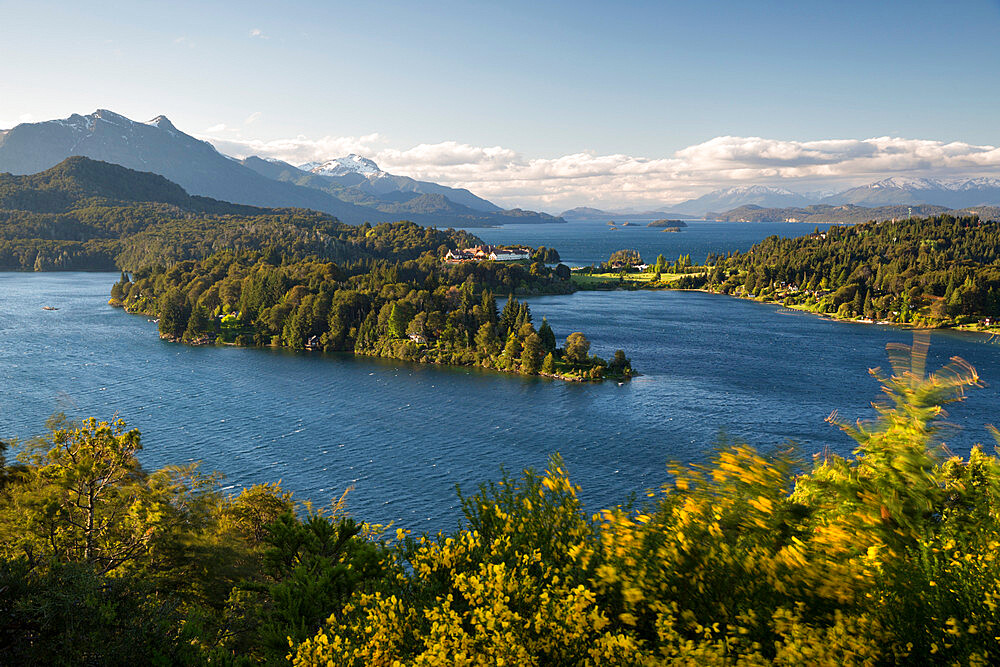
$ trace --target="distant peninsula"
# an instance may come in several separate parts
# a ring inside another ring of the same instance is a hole
[[[922,218],[947,214],[957,217],[974,215],[984,219],[1000,219],[1000,206],[983,206],[952,210],[942,206],[930,205],[892,205],[873,207],[868,207],[851,204],[837,205],[817,204],[804,207],[766,208],[754,205],[746,205],[720,213],[706,214],[707,218],[725,222],[785,222],[858,224],[870,221],[905,220],[911,218]]]

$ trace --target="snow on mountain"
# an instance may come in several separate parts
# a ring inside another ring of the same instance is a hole
[[[925,204],[945,206],[951,208],[963,208],[971,206],[1000,204],[1000,179],[992,177],[984,177],[942,180],[927,178],[892,177],[869,184],[849,189],[821,200],[820,203],[837,205],[852,204],[863,206],[906,205],[916,205]]]
[[[401,193],[440,195],[457,204],[482,212],[498,212],[503,210],[491,202],[475,195],[466,189],[449,187],[430,182],[419,181],[409,177],[394,175],[384,171],[371,159],[353,153],[345,157],[340,157],[320,162],[310,162],[300,165],[298,169],[321,177],[341,186],[359,189],[363,192],[378,197],[396,197]]]
[[[867,187],[873,190],[884,189],[919,190],[931,190],[941,188],[942,183],[933,179],[921,178],[891,177],[879,181],[862,187]]]
[[[783,188],[777,188],[768,186],[756,185],[741,185],[722,190],[718,190],[713,193],[722,196],[759,195],[788,195],[797,196],[795,193]]]
[[[716,190],[700,197],[680,203],[670,207],[670,211],[698,215],[703,215],[710,211],[721,212],[747,205],[755,205],[767,208],[775,208],[806,205],[811,202],[805,197],[783,188],[760,185],[742,185],[724,189]]]
[[[345,157],[335,158],[322,163],[316,162],[310,162],[299,166],[299,169],[320,175],[336,177],[352,174],[359,174],[369,178],[381,176],[385,174],[374,161],[353,153]]]

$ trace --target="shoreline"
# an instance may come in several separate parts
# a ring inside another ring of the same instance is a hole
[[[979,333],[994,336],[1000,335],[1000,326],[985,328],[981,326],[968,324],[928,326],[882,320],[840,318],[831,313],[822,313],[807,309],[799,305],[787,305],[782,302],[754,297],[729,294],[703,288],[675,288],[667,286],[652,287],[638,281],[632,281],[634,286],[626,287],[619,285],[612,288],[579,288],[576,292],[599,291],[614,292],[653,291],[699,292],[770,305],[777,306],[833,322],[852,324],[875,325],[884,326],[913,331],[959,331],[969,333]]]
[[[423,365],[442,366],[453,368],[476,368],[488,372],[525,377],[537,377],[577,383],[598,383],[609,381],[622,383],[643,374],[634,371],[630,374],[608,374],[598,378],[594,378],[558,373],[524,373],[517,370],[508,370],[486,366],[479,363],[463,364],[455,364],[436,361],[424,361],[364,352],[343,350],[332,352],[359,357],[365,357],[390,360]],[[288,350],[294,352],[317,352],[323,354],[333,353],[316,347],[307,347],[299,349],[278,345],[245,345],[221,340],[219,336],[204,336],[191,340],[166,335],[157,331],[158,338],[166,342],[194,347],[227,346],[248,349]],[[150,318],[156,315],[141,311],[130,311],[121,303],[112,299],[107,302],[110,307],[122,309],[126,314]]]

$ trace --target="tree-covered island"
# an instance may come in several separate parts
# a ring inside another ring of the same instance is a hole
[[[201,260],[182,261],[169,268],[154,267],[126,275],[112,287],[110,304],[157,318],[161,337],[191,343],[227,343],[355,353],[425,363],[474,366],[501,371],[574,380],[624,379],[633,376],[630,362],[620,349],[610,361],[589,355],[590,344],[582,332],[572,332],[560,348],[546,319],[536,324],[528,304],[520,302],[513,293],[565,293],[573,289],[562,270],[549,268],[537,261],[529,265],[496,261],[444,263],[436,251],[427,250],[417,259],[402,261],[369,258],[338,264],[314,258],[291,259],[274,249],[266,252],[220,252]],[[360,227],[358,233],[368,239],[425,229],[409,223],[385,223],[372,228]],[[500,311],[495,293],[510,294]],[[406,252],[426,245],[419,241]],[[448,237],[456,232],[435,232]]]

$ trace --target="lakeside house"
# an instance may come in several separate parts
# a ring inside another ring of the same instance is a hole
[[[487,260],[500,261],[520,261],[530,259],[532,249],[518,246],[503,247],[486,244],[463,249],[449,250],[443,260],[448,263],[459,263],[471,261],[483,261]]]

